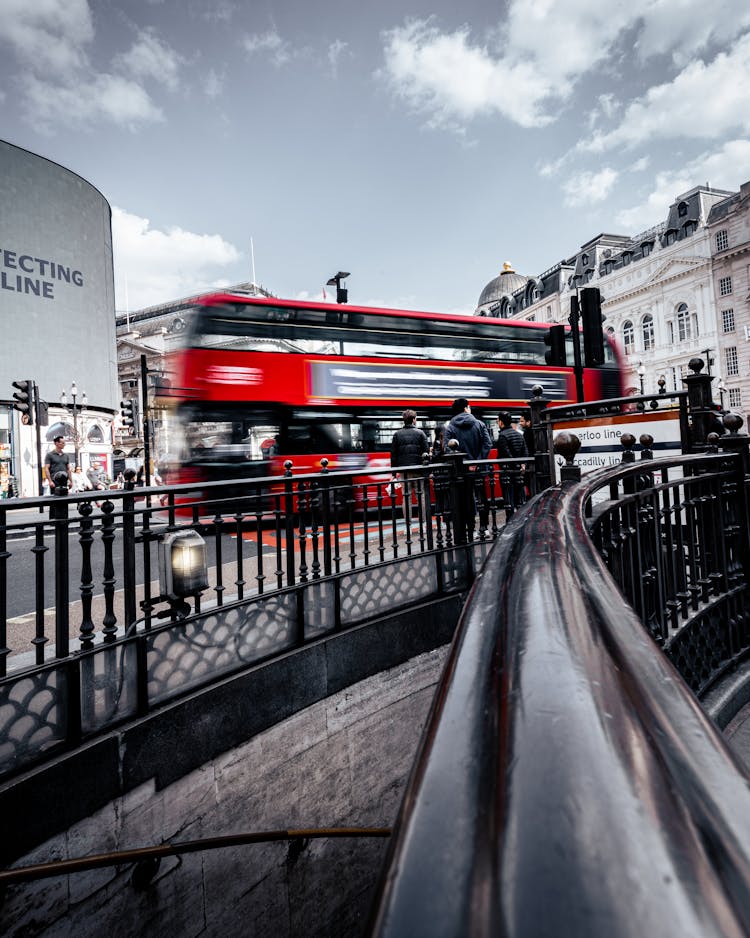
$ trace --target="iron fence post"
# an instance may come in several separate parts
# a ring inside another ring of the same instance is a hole
[[[135,521],[134,512],[135,498],[134,493],[136,473],[133,469],[127,469],[124,474],[125,483],[124,488],[127,493],[123,498],[123,575],[125,628],[130,627],[137,619],[136,595],[135,529]]]
[[[546,424],[542,422],[541,415],[551,402],[543,396],[543,389],[541,385],[537,385],[532,388],[532,399],[528,402],[530,410],[535,449],[534,460],[535,493],[541,492],[552,484],[554,480],[554,462],[553,455],[550,450],[550,433]]]
[[[57,472],[54,477],[54,500],[50,507],[50,518],[54,521],[55,563],[55,656],[60,658],[69,656],[69,580],[68,503],[66,499],[68,492],[68,476],[66,472]]]
[[[716,418],[716,413],[713,405],[711,387],[712,379],[710,375],[701,373],[705,363],[699,358],[692,358],[689,363],[689,367],[693,373],[683,379],[688,391],[687,403],[690,427],[689,437],[690,451],[695,452],[705,449],[708,433],[712,430],[711,421],[712,417]]]
[[[450,452],[445,453],[442,460],[449,465],[450,479],[449,484],[451,515],[453,530],[453,545],[462,545],[468,543],[469,531],[469,522],[467,506],[467,500],[472,498],[472,522],[473,520],[473,494],[469,472],[464,463],[464,454],[453,447]]]

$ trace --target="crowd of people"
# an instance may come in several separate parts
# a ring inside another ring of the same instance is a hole
[[[392,495],[403,482],[405,490],[403,495],[405,512],[410,500],[408,493],[409,474],[400,468],[422,464],[425,453],[432,460],[439,460],[449,451],[451,441],[457,441],[459,451],[472,461],[488,459],[494,447],[499,459],[516,459],[533,456],[535,449],[530,413],[524,413],[519,419],[506,412],[501,412],[498,417],[498,434],[494,440],[486,424],[473,414],[470,402],[465,397],[453,400],[450,419],[447,424],[436,427],[433,440],[429,441],[424,431],[417,426],[417,413],[411,409],[404,410],[402,418],[404,426],[394,433],[391,444]],[[526,498],[525,465],[520,467],[501,469],[500,482],[506,507],[510,516]],[[472,517],[477,506],[472,495],[471,504],[467,505]],[[478,477],[487,473],[481,465],[474,470]],[[486,526],[486,519],[480,516],[480,526]]]

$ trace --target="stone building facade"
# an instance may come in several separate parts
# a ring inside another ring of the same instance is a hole
[[[744,416],[746,429],[750,420],[750,181],[742,185],[740,192],[714,206],[708,218],[708,227],[712,251],[712,274],[717,316],[718,346],[717,363],[721,378],[719,391],[725,407]]]
[[[624,352],[631,370],[629,385],[635,391],[655,392],[663,375],[668,390],[682,389],[690,358],[699,357],[709,361],[718,400],[719,377],[727,381],[727,365],[732,369],[733,409],[747,407],[750,388],[743,393],[741,374],[748,372],[748,355],[737,348],[750,332],[748,305],[748,225],[747,204],[750,188],[747,183],[739,194],[700,185],[674,199],[661,223],[634,236],[601,233],[580,247],[578,252],[536,277],[528,277],[509,294],[492,303],[479,302],[475,314],[551,322],[567,322],[571,298],[583,286],[600,288],[605,329],[613,335]],[[721,312],[734,309],[735,327],[730,332],[731,317]],[[726,277],[732,280],[732,293],[721,294],[728,289]],[[735,309],[742,294],[743,310]],[[739,409],[747,422],[748,411]],[[729,383],[725,405],[729,406]]]

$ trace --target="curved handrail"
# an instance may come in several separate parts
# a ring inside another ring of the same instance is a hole
[[[379,936],[538,935],[737,935],[750,933],[750,779],[666,657],[660,653],[620,594],[587,534],[584,511],[590,485],[543,492],[505,530],[488,559],[464,610],[404,800],[373,914],[372,933]]]

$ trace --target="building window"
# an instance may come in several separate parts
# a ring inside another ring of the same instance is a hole
[[[654,345],[654,328],[653,317],[651,314],[647,314],[643,320],[642,327],[643,347],[644,351],[653,349]]]
[[[687,203],[683,201],[683,202],[679,203],[678,208],[678,214],[681,218],[687,215],[688,208]]]
[[[549,304],[546,308],[546,321],[551,323],[552,319],[552,308]]]
[[[682,342],[691,339],[691,328],[689,312],[686,304],[680,304],[677,309],[677,321],[678,341]]]
[[[732,292],[732,279],[731,275],[726,277],[720,278],[719,283],[719,287],[720,295],[723,296],[730,295]]]
[[[737,388],[729,388],[729,406],[733,408],[740,408],[742,405],[742,400],[741,389]]]
[[[623,266],[629,265],[631,261],[631,253],[629,252],[624,252],[622,255],[622,260]]]
[[[536,318],[535,314],[531,313],[527,318],[527,321],[532,322],[536,320]]]
[[[725,351],[725,358],[726,372],[727,376],[735,376],[739,374],[737,347],[728,347]]]
[[[623,341],[624,349],[626,354],[632,354],[634,347],[634,329],[632,321],[627,321],[623,323]]]
[[[670,345],[674,345],[674,324],[671,320],[667,322],[668,341]]]
[[[642,251],[642,256],[645,258],[651,254],[653,245],[647,242],[643,244],[641,249]]]
[[[588,266],[589,260],[589,255],[585,253],[581,256],[581,262],[583,267],[584,267]]]
[[[722,328],[724,333],[735,332],[735,318],[733,309],[729,308],[721,311],[722,321]]]
[[[717,251],[722,251],[728,249],[728,234],[726,230],[721,230],[716,233],[715,239],[716,241],[716,247]]]
[[[676,232],[673,230],[669,230],[665,236],[665,244],[670,245],[674,244],[676,240]]]
[[[692,220],[685,223],[684,228],[684,232],[685,236],[689,236],[693,234],[696,230],[697,226],[695,221]]]

